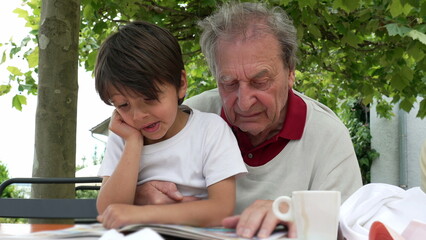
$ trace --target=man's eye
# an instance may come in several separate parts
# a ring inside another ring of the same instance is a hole
[[[254,81],[256,82],[252,82],[252,86],[257,89],[261,89],[260,90],[267,88],[268,86],[269,81]]]
[[[223,88],[228,91],[231,91],[236,89],[237,87],[238,89],[238,83],[237,81],[233,81],[231,82],[226,82],[222,83]]]

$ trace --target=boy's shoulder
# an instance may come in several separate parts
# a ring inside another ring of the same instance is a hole
[[[191,108],[185,105],[184,106],[184,107],[190,109],[190,110],[192,113],[194,119],[197,119],[197,121],[200,121],[204,123],[204,124],[208,123],[221,122],[226,122],[220,116],[215,113],[208,112],[204,112],[197,109]]]
[[[191,108],[185,105],[181,105],[179,108],[183,111],[189,113],[190,113],[190,117],[188,123],[187,121],[187,126],[190,128],[199,129],[196,131],[215,131],[221,129],[228,128],[228,125],[224,119],[220,116],[214,113],[207,112],[203,112],[196,109]]]
[[[183,105],[184,104],[192,108],[193,109],[197,109],[203,112],[208,112],[217,114],[221,114],[220,113],[222,106],[222,102],[217,88],[209,90],[203,92],[184,101]]]

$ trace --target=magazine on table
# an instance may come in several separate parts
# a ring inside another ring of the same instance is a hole
[[[129,225],[122,228],[119,231],[123,233],[128,233],[137,231],[144,228],[150,228],[160,234],[163,235],[178,237],[186,239],[192,239],[197,240],[201,239],[234,240],[244,239],[237,236],[235,229],[231,229],[220,227],[206,228],[194,227],[183,225],[159,224],[136,224],[132,225]],[[286,231],[282,228],[277,228],[277,230],[267,239],[271,240],[276,239],[283,239],[286,235]]]
[[[229,229],[220,227],[208,228],[193,227],[184,225],[156,224],[135,224],[126,226],[117,230],[120,233],[124,234],[122,239],[126,239],[126,235],[140,231],[147,228],[151,229],[159,234],[163,236],[168,236],[177,237],[185,239],[190,239],[199,240],[199,239],[237,240],[244,239],[237,236],[234,229]],[[28,234],[16,235],[4,235],[0,234],[0,239],[8,240],[21,239],[21,240],[28,239],[87,239],[100,239],[108,230],[103,227],[99,222],[95,224],[84,224],[64,229],[38,232]],[[286,231],[282,228],[278,228],[270,237],[269,240],[280,239],[284,239],[286,235]]]
[[[99,222],[95,224],[78,224],[72,227],[63,229],[55,230],[43,231],[31,233],[19,234],[10,235],[6,234],[0,234],[0,239],[5,240],[12,240],[21,239],[19,240],[32,239],[34,240],[39,239],[77,239],[81,240],[86,239],[98,239],[108,230],[103,227]]]

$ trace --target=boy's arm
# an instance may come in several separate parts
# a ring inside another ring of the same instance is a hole
[[[212,185],[208,187],[208,199],[204,200],[163,205],[147,205],[143,206],[121,205],[113,205],[107,209],[99,219],[106,228],[117,228],[128,224],[147,223],[181,224],[201,227],[220,226],[222,219],[233,214],[236,196],[235,177],[233,176]]]
[[[109,205],[117,203],[129,204],[133,204],[138,177],[139,167],[139,163],[141,155],[141,151],[143,144],[143,140],[141,134],[140,136],[134,135],[133,137],[126,140],[122,156],[116,168],[110,177],[104,177],[97,201],[97,209],[99,214],[102,214]]]

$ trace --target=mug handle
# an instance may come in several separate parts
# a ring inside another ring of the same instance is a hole
[[[293,221],[292,206],[291,204],[292,200],[290,197],[286,196],[281,196],[274,200],[272,207],[272,209],[276,217],[283,221]],[[281,203],[287,203],[288,207],[288,211],[286,213],[282,213],[279,208]]]

